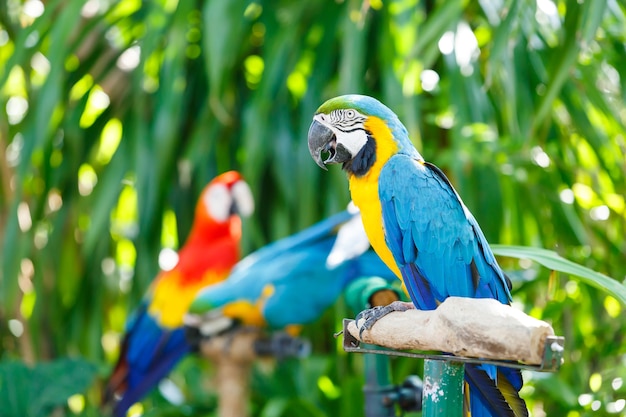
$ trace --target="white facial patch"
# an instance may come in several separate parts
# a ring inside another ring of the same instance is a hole
[[[349,152],[352,157],[356,156],[360,150],[364,147],[368,139],[364,123],[368,117],[353,109],[339,109],[333,111],[327,115],[322,113],[314,116],[316,120],[332,130],[336,138],[337,145],[340,144]]]
[[[247,217],[251,215],[254,211],[254,199],[251,190],[249,186],[246,182],[242,181],[237,181],[232,187],[231,192],[235,202],[238,211],[241,216]]]
[[[343,132],[339,131],[335,133],[337,138],[337,144],[341,144],[344,148],[348,150],[353,157],[357,155],[360,150],[364,147],[368,140],[366,132],[363,130],[357,130],[355,131],[347,132]]]
[[[203,197],[203,204],[210,217],[219,222],[226,222],[230,216],[230,209],[232,205],[232,197],[227,187],[223,184],[216,184],[211,185]]]

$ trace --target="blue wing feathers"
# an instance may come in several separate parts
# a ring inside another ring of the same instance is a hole
[[[510,298],[504,277],[476,221],[463,204],[443,173],[433,165],[420,162],[405,155],[398,154],[390,159],[381,171],[379,185],[386,241],[400,268],[409,262],[416,264],[421,277],[415,275],[413,270],[405,270],[409,282],[404,282],[407,289],[419,284],[426,279],[438,302],[451,295],[471,297],[485,297],[494,298],[507,303]],[[480,275],[479,288],[475,287],[475,281],[470,266],[473,260]],[[422,291],[411,291],[416,295]],[[422,295],[420,303],[425,302]]]
[[[417,260],[418,250],[414,243],[413,236],[413,232],[412,234],[413,229],[408,224],[409,228],[403,229],[403,239],[402,244],[403,258],[405,263],[413,263]]]
[[[269,327],[282,328],[291,324],[304,324],[314,320],[335,301],[348,283],[362,276],[379,276],[390,281],[395,280],[395,276],[373,251],[369,250],[357,257],[345,261],[335,267],[329,268],[326,262],[337,237],[337,229],[356,214],[344,211],[312,226],[294,235],[275,242],[257,251],[243,259],[233,270],[227,280],[204,290],[195,298],[202,301],[202,305],[218,308],[235,301],[247,301],[254,304],[260,299],[263,289],[268,285],[273,286],[273,293],[262,301],[262,314]]]
[[[395,221],[396,215],[395,204],[394,206],[393,201],[390,197],[388,200],[383,200],[381,203],[382,206],[383,222],[385,228],[386,240],[388,247],[394,255],[399,266],[404,265],[406,262],[403,257],[402,242],[402,231],[398,222]]]
[[[509,303],[511,299],[506,279],[497,263],[484,235],[475,219],[462,202],[447,178],[439,168],[406,155],[396,154],[384,165],[379,178],[379,191],[386,242],[400,268],[406,288],[414,304],[421,309],[433,309],[448,296],[494,298],[503,303]],[[521,375],[519,371],[493,366],[466,365],[466,376],[470,389],[470,404],[472,417],[491,416],[528,416],[525,404],[518,393],[522,385]],[[502,381],[502,391],[495,385],[498,378]]]
[[[337,228],[354,215],[347,211],[343,211],[291,236],[276,241],[255,251],[240,261],[233,269],[227,280],[202,290],[196,297],[196,300],[202,300],[204,306],[208,305],[217,308],[238,300],[256,301],[261,293],[264,287],[268,283],[280,280],[290,268],[296,267],[301,263],[306,264],[307,261],[303,257],[313,244],[329,236],[333,236]],[[195,307],[192,303],[191,309],[193,312]],[[326,254],[330,251],[331,243]],[[296,275],[295,270],[292,275]]]
[[[275,292],[266,301],[263,311],[263,315],[270,327],[281,328],[291,324],[306,324],[318,318],[326,308],[330,307],[348,284],[361,276],[379,276],[391,281],[396,279],[394,274],[389,270],[375,253],[371,250],[332,269],[325,268],[325,260],[335,240],[333,236],[318,243],[298,249],[283,260],[281,269],[273,277],[271,281],[275,288]],[[300,257],[294,256],[298,251],[302,252]]]
[[[418,308],[425,310],[431,310],[436,308],[438,304],[435,291],[431,290],[429,283],[420,271],[416,264],[407,264],[400,268],[403,277],[403,281],[411,299]],[[410,279],[414,277],[417,279]]]

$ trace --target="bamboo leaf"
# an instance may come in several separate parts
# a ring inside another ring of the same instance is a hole
[[[572,275],[577,277],[587,284],[595,287],[609,293],[626,305],[626,285],[620,283],[616,280],[598,272],[592,270],[584,266],[577,264],[562,257],[556,252],[540,248],[518,246],[490,245],[495,255],[525,259],[530,259],[542,265],[547,268]]]

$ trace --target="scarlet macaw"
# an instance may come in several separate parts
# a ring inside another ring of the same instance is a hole
[[[330,99],[321,105],[314,116],[308,135],[309,150],[316,163],[326,170],[325,164],[340,163],[347,174],[353,202],[360,208],[365,229],[373,248],[402,281],[415,307],[426,310],[434,309],[448,296],[496,299],[505,304],[511,303],[510,283],[501,270],[478,224],[442,171],[433,164],[426,162],[410,141],[406,128],[389,108],[374,98],[358,95],[346,95]],[[526,404],[518,395],[523,382],[520,371],[502,367],[467,364],[465,379],[469,387],[469,410],[472,417],[485,416],[528,416]],[[397,302],[391,307],[383,310],[382,314],[401,307]],[[328,159],[322,160],[322,153],[328,153]]]
[[[396,280],[393,274],[370,248],[358,211],[353,208],[352,211],[344,211],[328,218],[294,235],[284,238],[266,246],[249,255],[237,264],[228,279],[221,283],[207,288],[200,292],[190,307],[186,321],[190,326],[208,330],[200,331],[202,336],[210,336],[231,330],[238,324],[276,329],[293,328],[316,320],[340,295],[348,283],[362,276],[378,276],[389,280]]]
[[[178,254],[178,261],[173,269],[159,273],[149,288],[140,305],[128,322],[118,361],[105,388],[104,404],[114,402],[114,416],[123,417],[130,406],[137,402],[165,376],[190,349],[184,334],[183,317],[198,291],[225,279],[240,257],[241,221],[240,216],[249,216],[255,208],[250,188],[238,172],[230,171],[215,177],[204,189],[196,205],[193,225],[188,237]]]

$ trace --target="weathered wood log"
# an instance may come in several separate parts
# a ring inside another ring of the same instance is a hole
[[[490,359],[519,361],[528,364],[538,364],[542,362],[546,338],[555,334],[552,328],[548,323],[529,316],[523,312],[492,299],[480,299],[449,297],[436,310],[426,311],[411,309],[404,312],[393,312],[381,318],[368,330],[364,330],[360,338],[359,333],[363,320],[349,323],[348,330],[356,339],[365,343],[378,345],[397,350],[431,350],[445,352],[460,356]]]

